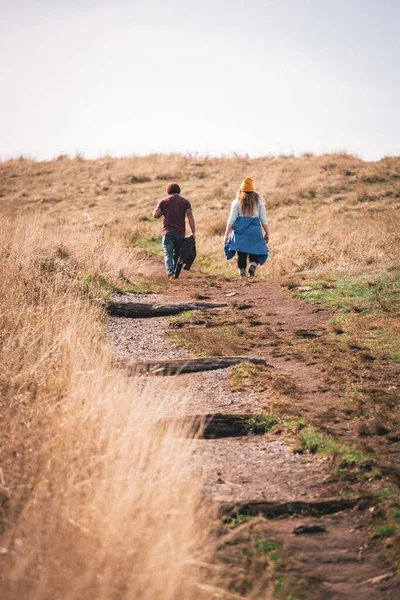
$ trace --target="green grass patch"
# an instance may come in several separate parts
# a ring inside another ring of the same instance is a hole
[[[385,315],[373,313],[356,315],[347,313],[335,317],[330,321],[330,325],[332,332],[341,337],[340,341],[347,344],[350,350],[359,350],[363,351],[362,358],[368,360],[368,352],[374,357],[383,356],[396,361],[400,361],[400,323],[397,314],[389,315]]]
[[[122,288],[123,293],[138,294],[148,294],[154,292],[155,288],[154,284],[144,279],[143,280],[139,280],[133,283],[128,284]]]
[[[113,294],[121,294],[125,293],[134,294],[146,294],[154,292],[154,285],[144,279],[133,282],[121,281],[115,282],[97,273],[89,273],[84,276],[82,280],[82,287],[83,293],[92,299],[107,301],[111,299]]]
[[[233,515],[228,517],[225,522],[228,527],[233,528],[243,523],[245,523],[251,521],[254,517],[255,516],[244,513],[236,513]]]
[[[291,431],[296,433],[299,432],[307,427],[307,422],[302,418],[292,418],[288,417],[290,418],[285,419],[284,424],[285,428]]]
[[[82,287],[83,293],[92,299],[110,300],[113,293],[120,293],[124,291],[122,288],[99,273],[88,273],[82,277]]]
[[[135,246],[144,250],[149,257],[163,258],[162,241],[162,236],[154,236],[149,238],[138,238],[135,242]]]
[[[396,527],[393,525],[383,525],[376,530],[375,533],[374,537],[382,537],[380,538],[395,537],[396,535]]]
[[[249,431],[256,434],[261,434],[269,432],[277,426],[279,421],[277,417],[273,415],[262,414],[258,415],[253,415],[243,420],[244,427]]]
[[[337,468],[336,475],[344,475],[350,469],[355,469],[361,471],[371,471],[373,463],[372,457],[358,450],[351,445],[340,442],[329,436],[324,434],[311,426],[307,426],[300,431],[298,438],[299,446],[294,450],[302,452],[306,451],[312,454],[320,454],[331,457],[337,464]]]
[[[399,563],[400,557],[400,493],[397,485],[393,483],[392,485],[386,485],[375,491],[375,505],[372,510],[375,517],[379,522],[374,524],[370,532],[370,536],[374,539],[378,538],[384,541],[392,558]]]
[[[210,252],[210,254],[198,254],[196,258],[196,263],[200,269],[200,272],[215,276],[222,276],[237,277],[237,270],[233,264],[233,260],[228,262],[224,260],[219,252]]]
[[[388,273],[374,279],[365,277],[353,278],[342,277],[337,279],[334,283],[323,280],[313,280],[307,282],[307,286],[313,289],[295,294],[304,299],[308,299],[318,303],[340,308],[344,311],[362,313],[374,311],[391,313],[399,310],[400,277],[392,273]]]
[[[189,310],[183,312],[178,315],[170,317],[168,320],[169,325],[173,328],[179,328],[179,327],[192,322],[194,317],[194,311]]]
[[[221,273],[221,262],[219,261],[215,258],[211,256],[202,254],[204,255],[200,255],[196,257],[196,262],[207,271],[215,273]]]
[[[273,562],[277,562],[279,557],[277,551],[279,546],[277,542],[273,540],[267,539],[258,538],[255,539],[255,548],[257,553],[269,557]]]
[[[262,367],[248,362],[245,362],[235,365],[231,368],[230,381],[230,386],[231,390],[236,391],[242,389],[254,379],[262,371]]]
[[[400,328],[399,324],[400,306],[400,279],[397,272],[391,272],[378,277],[340,278],[334,283],[321,280],[315,280],[307,282],[312,290],[296,293],[300,298],[341,309],[342,313],[332,318],[330,322],[332,333],[341,336],[341,341],[348,343],[351,350],[362,350],[364,354],[360,357],[368,361],[369,355],[373,358],[383,356],[396,361],[400,360]]]
[[[274,594],[279,594],[283,589],[285,581],[284,575],[281,574],[278,578],[277,582],[275,583],[274,590]]]

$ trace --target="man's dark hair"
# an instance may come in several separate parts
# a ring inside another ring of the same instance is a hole
[[[168,184],[166,190],[169,195],[176,194],[180,194],[181,190],[180,186],[175,182],[172,182]]]

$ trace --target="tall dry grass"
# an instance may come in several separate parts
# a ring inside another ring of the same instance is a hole
[[[2,594],[6,600],[17,598],[167,598],[192,598],[215,593],[204,585],[196,564],[207,561],[210,519],[205,517],[196,476],[189,470],[190,443],[172,430],[154,430],[159,408],[165,400],[154,387],[130,384],[112,369],[110,351],[104,334],[104,315],[98,302],[112,289],[152,280],[152,285],[161,285],[162,264],[145,259],[160,234],[160,222],[151,219],[152,209],[164,194],[167,180],[176,179],[182,184],[182,193],[192,201],[197,227],[198,259],[191,272],[234,273],[234,265],[225,261],[221,242],[230,205],[243,178],[251,175],[265,200],[271,223],[271,257],[258,276],[321,277],[342,275],[380,275],[398,266],[399,232],[396,204],[400,195],[400,158],[390,158],[371,164],[343,154],[320,156],[211,159],[197,156],[159,155],[114,160],[108,156],[92,162],[62,157],[50,163],[19,160],[0,163],[0,200],[3,219],[0,231],[0,292],[3,306],[0,315],[0,409],[1,413],[0,532]]]
[[[360,210],[355,207],[337,208],[330,205],[317,207],[301,207],[297,210],[291,211],[285,210],[280,213],[273,227],[271,246],[271,259],[268,265],[268,272],[275,276],[303,274],[315,277],[320,277],[341,274],[349,276],[368,274],[372,275],[382,273],[395,266],[400,264],[400,240],[398,216],[395,207],[387,206],[380,210]]]
[[[144,242],[160,236],[160,223],[151,218],[152,211],[158,200],[165,195],[165,186],[170,179],[177,179],[182,185],[182,194],[191,200],[197,224],[198,260],[194,267],[217,273],[235,272],[232,263],[225,263],[222,240],[230,205],[243,178],[251,175],[259,192],[264,196],[271,224],[270,259],[261,273],[274,276],[307,273],[318,275],[337,270],[352,273],[377,272],[398,261],[396,230],[399,226],[396,208],[400,194],[400,159],[396,157],[386,158],[376,163],[369,163],[345,154],[317,156],[307,154],[299,158],[288,156],[252,159],[238,156],[216,159],[191,155],[155,155],[118,159],[107,157],[93,161],[64,158],[46,163],[23,160],[10,161],[0,164],[0,193],[2,213],[14,215],[18,211],[26,215],[38,214],[49,222],[65,222],[81,229],[102,230],[105,236],[123,239],[126,246],[147,248]]]
[[[206,597],[202,591],[198,564],[208,559],[210,548],[209,532],[212,521],[203,502],[196,474],[190,468],[191,442],[182,430],[171,425],[163,430],[156,423],[165,397],[152,385],[129,381],[111,368],[111,351],[104,337],[102,309],[88,299],[86,266],[96,273],[118,281],[122,264],[131,277],[133,255],[121,246],[108,254],[102,251],[101,242],[85,236],[69,237],[70,233],[43,227],[36,221],[3,222],[0,230],[1,358],[0,362],[2,475],[9,506],[1,524],[1,599],[67,599],[158,598],[173,599]]]

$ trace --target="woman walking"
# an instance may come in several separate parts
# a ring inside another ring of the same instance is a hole
[[[264,200],[255,190],[252,178],[248,177],[243,180],[236,197],[232,203],[224,238],[224,247],[226,256],[229,261],[237,252],[237,261],[240,277],[246,277],[247,264],[249,260],[248,276],[254,277],[258,265],[264,264],[268,257],[268,250],[267,245],[269,238],[269,229]]]

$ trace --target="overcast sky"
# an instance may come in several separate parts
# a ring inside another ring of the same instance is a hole
[[[214,155],[237,153],[253,156],[288,153],[346,151],[370,160],[400,153],[400,0],[108,0],[0,0],[0,161],[21,154],[40,160],[78,152],[89,158],[109,154],[118,156],[159,152],[189,152]]]

